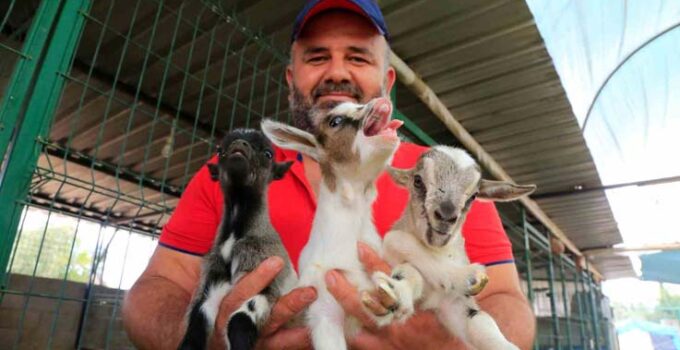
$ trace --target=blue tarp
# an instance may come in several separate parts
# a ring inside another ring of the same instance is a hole
[[[642,255],[640,257],[642,264],[642,274],[641,279],[645,280],[680,284],[680,251],[667,251],[659,253]]]
[[[646,321],[632,321],[617,327],[617,333],[622,334],[633,331],[641,331],[650,335],[650,337],[655,350],[680,350],[680,332],[675,328],[670,326],[666,326]]]

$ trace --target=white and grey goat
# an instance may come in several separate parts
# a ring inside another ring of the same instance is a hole
[[[409,189],[410,200],[404,213],[385,237],[382,248],[386,261],[394,267],[390,276],[380,272],[374,274],[373,279],[378,288],[379,303],[365,292],[362,299],[366,307],[376,316],[379,323],[383,325],[396,320],[405,320],[414,312],[415,303],[422,309],[434,311],[439,319],[449,332],[479,350],[518,349],[505,338],[492,318],[480,309],[472,296],[480,292],[488,280],[483,265],[470,263],[465,248],[462,227],[472,202],[476,199],[494,201],[511,201],[535,191],[535,185],[520,186],[508,182],[484,180],[476,162],[463,150],[445,146],[435,146],[420,157],[415,167],[411,169],[388,169],[396,183]]]
[[[271,144],[259,130],[247,129],[237,129],[227,134],[218,148],[218,164],[208,164],[212,179],[220,183],[225,202],[223,216],[216,235],[213,247],[204,260],[201,282],[187,314],[188,327],[179,349],[206,349],[223,298],[243,275],[253,270],[265,259],[274,255],[282,257],[285,263],[284,268],[264,291],[247,301],[231,315],[225,333],[225,342],[230,350],[253,349],[258,337],[259,331],[268,317],[271,306],[280,296],[295,288],[297,279],[288,255],[277,233],[271,224],[267,204],[267,190],[270,182],[282,178],[292,162],[279,163],[273,160],[273,150]]]
[[[316,131],[314,135],[290,126],[270,121],[263,122],[262,128],[266,135],[278,146],[296,150],[312,157],[319,162],[322,178],[318,192],[318,203],[309,240],[301,253],[299,264],[301,286],[315,286],[319,297],[307,310],[307,324],[310,328],[314,348],[322,350],[343,350],[347,348],[345,334],[350,335],[358,330],[358,323],[347,318],[343,310],[326,288],[324,276],[330,269],[338,269],[362,291],[373,287],[371,280],[365,273],[358,259],[357,242],[362,241],[376,249],[380,249],[381,241],[372,220],[372,204],[377,194],[375,184],[376,179],[389,163],[400,141],[395,130],[403,123],[397,120],[389,120],[392,108],[390,101],[384,98],[377,98],[364,105],[342,103],[329,111],[317,110],[312,113]]]

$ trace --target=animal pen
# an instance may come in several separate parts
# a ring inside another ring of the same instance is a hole
[[[288,120],[287,87],[284,76],[290,27],[301,1],[141,0],[0,0],[0,206],[0,348],[133,348],[123,331],[120,313],[121,300],[150,257],[158,237],[188,181],[212,154],[216,140],[233,127],[256,127],[264,117]],[[568,168],[570,176],[589,177],[578,181],[599,182],[580,134],[570,131],[575,124],[557,77],[523,1],[460,1],[456,6],[436,1],[380,1],[394,37],[392,45],[445,102],[452,112],[517,182],[535,182],[539,187],[536,201],[572,239],[563,253],[558,244],[563,237],[533,211],[520,204],[498,204],[502,219],[511,241],[522,284],[539,322],[535,349],[616,349],[612,328],[612,314],[600,289],[600,274],[615,276],[611,261],[583,259],[578,248],[614,243],[617,238],[593,243],[585,239],[603,233],[586,222],[612,217],[600,191],[567,197],[559,192],[570,180],[550,167],[550,161],[535,152],[543,147],[557,153],[563,163],[568,156],[582,156]],[[396,117],[406,121],[402,137],[421,144],[459,144],[448,123],[435,116],[401,78],[393,94]],[[558,219],[573,216],[575,210],[592,211],[575,201],[596,203],[598,217],[583,215],[576,223]],[[536,133],[521,134],[529,124]],[[442,39],[442,33],[458,33]]]

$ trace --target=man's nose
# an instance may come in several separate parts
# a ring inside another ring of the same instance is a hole
[[[351,80],[351,74],[347,68],[346,63],[342,58],[332,58],[325,75],[323,80],[329,80],[338,83]]]

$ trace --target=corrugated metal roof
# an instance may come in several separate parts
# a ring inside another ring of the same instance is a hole
[[[55,173],[57,168],[76,179],[85,179],[80,188],[76,181],[36,180],[34,186],[38,204],[57,198],[59,205],[77,207],[84,203],[94,216],[112,212],[113,220],[150,231],[165,223],[182,187],[210,154],[210,140],[229,127],[228,118],[215,118],[215,109],[239,116],[236,125],[244,123],[249,107],[241,104],[252,96],[265,96],[253,99],[255,107],[284,87],[282,63],[275,52],[260,48],[221,17],[200,6],[179,6],[179,0],[165,1],[165,10],[156,18],[156,1],[142,1],[135,23],[130,20],[136,1],[122,0],[110,8],[110,2],[94,2],[50,136],[54,146],[39,162],[44,172]],[[579,185],[592,187],[601,185],[597,172],[557,75],[525,2],[516,0],[490,1],[431,1],[393,0],[380,2],[392,34],[392,49],[430,85],[457,119],[518,183],[537,183],[539,194],[567,190]],[[579,248],[610,246],[622,241],[603,191],[537,200],[540,205]],[[292,22],[302,1],[259,0],[235,2],[224,7],[234,8],[238,18],[259,29],[280,52],[287,52]],[[403,86],[397,86],[397,107],[440,143],[455,144],[455,139],[439,120]],[[607,277],[628,275],[633,271],[626,257],[597,258],[596,266]],[[231,43],[227,74],[219,79],[223,60],[205,60],[226,55],[208,51],[210,39]],[[189,130],[198,130],[194,136],[180,132],[175,136],[173,152],[169,159],[161,156],[174,120]],[[286,100],[268,104],[250,117],[256,119],[287,110]],[[189,23],[174,30],[177,13],[200,24],[199,33]],[[170,187],[136,179],[134,173],[166,181]],[[123,64],[118,61],[126,40],[130,41]],[[117,189],[123,196],[110,196],[105,189]],[[146,48],[156,53],[144,64]],[[247,64],[241,69],[235,69],[242,56]],[[239,75],[245,90],[233,83]],[[155,40],[148,44],[156,20]],[[110,30],[100,31],[106,22]],[[138,84],[141,89],[135,104]]]

